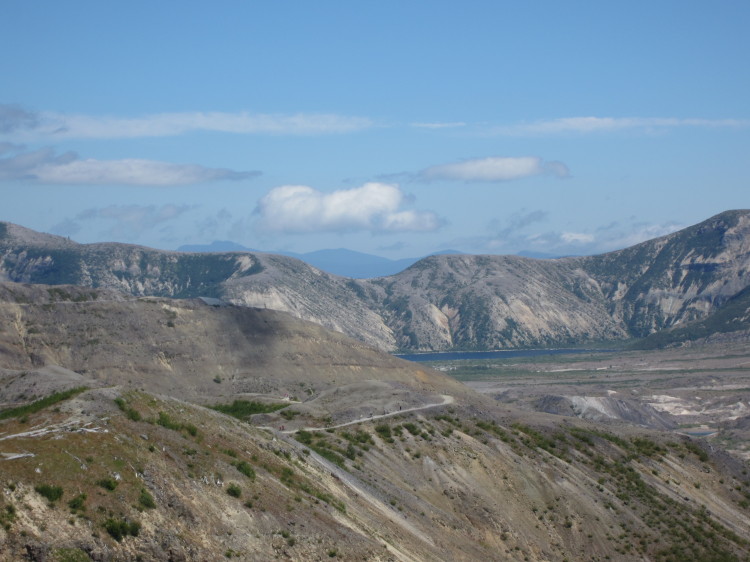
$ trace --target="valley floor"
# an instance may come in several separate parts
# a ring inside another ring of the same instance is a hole
[[[533,411],[580,417],[606,423],[622,422],[704,438],[746,460],[750,460],[750,341],[719,342],[665,350],[578,354],[496,360],[431,361],[431,366],[452,376],[479,392],[493,397],[500,402]]]

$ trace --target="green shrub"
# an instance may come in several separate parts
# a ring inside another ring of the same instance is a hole
[[[64,492],[62,487],[58,486],[54,486],[46,484],[42,484],[35,487],[35,491],[44,497],[48,500],[53,503],[62,497]]]
[[[149,491],[144,488],[142,488],[139,497],[139,505],[147,509],[152,509],[156,507],[155,501],[153,497],[149,492]]]
[[[119,542],[124,538],[128,536],[138,536],[140,531],[140,524],[134,521],[130,522],[124,519],[117,520],[112,518],[105,520],[104,526],[105,530],[117,541]]]
[[[383,438],[390,438],[392,434],[391,429],[388,425],[384,424],[380,424],[376,426],[375,427],[375,431]]]
[[[173,421],[167,413],[162,411],[158,413],[158,418],[156,422],[160,426],[177,431],[182,430],[182,425],[178,423]]]
[[[242,491],[239,485],[235,484],[230,484],[227,488],[227,494],[231,496],[236,498],[240,498],[242,493]]]
[[[16,509],[14,505],[10,504],[4,506],[4,509],[0,511],[0,525],[7,531],[11,530],[12,524],[16,518]]]
[[[392,435],[391,429],[388,425],[384,424],[379,425],[375,426],[375,430],[379,435],[382,439],[389,443],[393,443],[394,441]]]
[[[239,461],[234,465],[238,471],[252,480],[254,480],[256,476],[254,469],[245,461]]]
[[[84,509],[84,504],[87,497],[85,493],[81,493],[69,501],[68,504],[69,508],[73,511]]]
[[[420,430],[416,425],[416,424],[409,422],[402,424],[404,428],[408,430],[411,434],[415,436],[419,435],[420,431]]]
[[[230,415],[239,419],[244,420],[255,414],[264,413],[271,413],[281,409],[287,407],[289,403],[277,404],[271,404],[253,401],[239,400],[235,400],[231,405],[219,405],[209,406],[215,410]]]
[[[158,415],[158,419],[154,422],[161,426],[176,431],[180,431],[184,430],[192,436],[195,437],[198,433],[197,427],[191,423],[182,423],[174,420],[165,412],[161,411]]]
[[[313,445],[312,449],[322,457],[335,464],[343,468],[345,467],[345,461],[343,457],[337,453],[328,449],[322,447],[314,446]]]
[[[119,483],[115,479],[108,477],[100,479],[95,483],[105,489],[110,491],[114,491]]]

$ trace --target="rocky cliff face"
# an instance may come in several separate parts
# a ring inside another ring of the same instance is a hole
[[[579,260],[581,267],[597,284],[607,303],[608,312],[627,327],[628,332],[634,336],[641,337],[668,327],[684,324],[707,317],[750,284],[750,211],[730,211],[668,236],[640,244],[625,250]]]
[[[5,223],[0,231],[0,277],[14,282],[61,283],[114,288],[134,294],[178,297],[217,296],[235,304],[282,310],[388,350],[494,349],[507,347],[560,345],[646,336],[664,329],[708,318],[750,283],[750,211],[728,211],[685,230],[620,251],[592,257],[538,260],[513,256],[431,256],[396,275],[377,279],[353,280],[330,275],[290,257],[244,253],[188,254],[117,244],[80,245],[58,237],[47,236]]]

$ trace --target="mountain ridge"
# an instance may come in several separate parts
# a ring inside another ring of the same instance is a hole
[[[183,245],[177,248],[177,252],[198,253],[213,253],[236,252],[273,254],[294,257],[312,266],[337,276],[359,279],[381,277],[397,274],[423,258],[407,258],[393,259],[343,248],[318,250],[304,253],[281,251],[264,251],[252,249],[230,241],[215,241],[209,244],[199,244]],[[452,254],[463,253],[458,251],[447,250],[435,252],[429,255]]]
[[[291,257],[259,253],[185,254],[116,243],[79,245],[60,237],[50,237],[6,223],[0,237],[0,278],[10,281],[109,287],[140,296],[215,297],[240,305],[281,310],[344,333],[385,350],[493,349],[515,347],[569,345],[643,337],[671,327],[703,320],[750,284],[750,210],[724,212],[686,229],[618,251],[599,255],[542,260],[517,256],[471,255],[442,255],[423,258],[396,275],[372,279],[352,279],[335,276]]]

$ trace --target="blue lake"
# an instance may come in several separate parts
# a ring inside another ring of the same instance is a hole
[[[611,350],[567,349],[524,349],[522,350],[505,350],[470,352],[437,352],[410,354],[393,354],[397,357],[407,360],[417,362],[422,362],[483,359],[504,359],[516,357],[528,357],[554,355],[604,353],[613,351]]]

